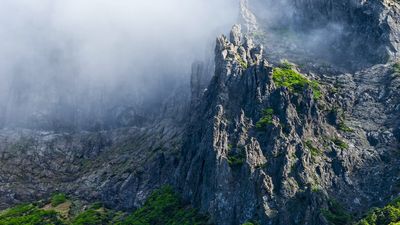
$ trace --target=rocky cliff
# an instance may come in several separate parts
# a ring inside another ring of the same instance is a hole
[[[154,121],[132,127],[96,132],[55,133],[26,130],[2,130],[0,136],[0,207],[4,208],[17,203],[43,198],[56,191],[62,191],[90,202],[102,200],[108,207],[127,210],[141,206],[152,191],[165,184],[171,184],[188,201],[202,212],[209,214],[212,222],[223,225],[234,225],[248,222],[279,225],[296,224],[349,224],[374,206],[383,206],[399,195],[400,99],[400,65],[396,62],[398,55],[398,3],[391,1],[281,1],[274,3],[267,1],[242,1],[241,6],[241,25],[234,25],[229,37],[219,36],[216,41],[214,60],[195,63],[192,68],[191,100],[179,89],[165,101]],[[316,30],[331,31],[331,24],[339,24],[345,28],[343,33],[327,42],[329,48],[323,46],[322,50],[337,49],[325,59],[312,51],[304,51],[298,46],[314,34]],[[279,24],[287,30],[277,29],[275,21],[269,23],[264,13],[272,3],[277,10],[284,6],[290,9],[282,16],[290,16],[290,20],[281,20]],[[301,31],[300,37],[292,34]]]

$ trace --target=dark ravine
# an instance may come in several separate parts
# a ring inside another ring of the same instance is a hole
[[[302,224],[307,225],[339,224],[328,216],[334,206],[341,207],[348,217],[342,224],[349,224],[357,220],[372,207],[382,207],[400,195],[400,184],[400,66],[396,63],[400,46],[399,3],[391,0],[357,1],[320,1],[282,1],[296,9],[290,26],[317,28],[332,23],[343,23],[350,32],[334,41],[339,50],[333,61],[319,59],[296,48],[291,52],[284,43],[274,43],[276,33],[269,34],[269,25],[254,7],[271,3],[242,0],[241,5],[241,25],[234,25],[229,37],[219,36],[216,41],[214,60],[194,63],[192,70],[191,91],[182,88],[165,100],[153,122],[141,123],[131,127],[95,132],[56,132],[21,129],[4,129],[0,131],[0,210],[24,202],[46,198],[58,190],[89,202],[103,201],[107,207],[120,210],[130,210],[140,207],[154,190],[168,184],[203,213],[207,213],[216,225],[239,225],[249,221],[274,225]],[[275,73],[281,69],[298,75],[306,81],[303,85],[293,86],[279,83]],[[337,61],[347,62],[342,65],[328,64]],[[294,63],[283,62],[284,58]]]

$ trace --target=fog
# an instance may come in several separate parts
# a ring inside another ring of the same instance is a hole
[[[116,1],[102,0],[2,0],[0,11],[0,127],[26,127],[40,129],[58,129],[80,127],[91,129],[96,126],[101,129],[111,125],[106,124],[130,125],[130,121],[121,123],[118,118],[124,113],[133,117],[148,113],[152,106],[155,112],[163,100],[175,87],[188,83],[191,63],[206,56],[217,34],[227,32],[238,16],[238,5],[236,0],[120,0]]]
[[[344,60],[350,53],[349,43],[353,37],[351,31],[350,21],[348,11],[344,10],[338,11],[327,11],[327,9],[334,8],[328,4],[343,4],[343,2],[334,3],[323,1],[304,1],[282,0],[277,1],[271,0],[253,0],[251,7],[257,18],[261,28],[266,33],[263,40],[270,57],[276,57],[278,60],[284,58],[295,60],[302,64],[306,61],[312,61],[327,64],[333,64],[337,66],[351,67],[353,65],[348,65],[348,60]]]

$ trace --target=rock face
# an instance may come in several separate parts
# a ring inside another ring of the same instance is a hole
[[[73,134],[63,133],[41,132],[26,130],[3,130],[0,135],[0,208],[5,208],[18,203],[27,202],[49,197],[53,193],[59,191],[78,197],[89,202],[102,201],[110,207],[124,210],[136,208],[144,203],[146,197],[156,188],[169,182],[174,166],[178,162],[176,158],[180,148],[181,129],[160,125],[152,128],[133,128],[91,133],[77,133]]]
[[[192,112],[190,124],[187,128],[182,157],[178,172],[180,176],[176,184],[193,204],[210,213],[218,224],[239,224],[252,220],[267,224],[328,224],[321,212],[321,208],[327,208],[328,199],[338,199],[350,211],[359,212],[366,209],[376,202],[383,202],[396,195],[395,186],[398,181],[395,174],[400,172],[396,155],[398,144],[394,134],[398,123],[399,113],[399,100],[394,93],[399,93],[398,75],[394,75],[391,64],[378,66],[353,74],[334,75],[319,74],[319,82],[327,84],[322,88],[323,98],[316,100],[313,96],[312,90],[306,89],[301,93],[294,94],[285,87],[277,88],[272,78],[273,67],[263,58],[262,47],[254,44],[248,36],[241,34],[239,26],[233,26],[229,40],[224,35],[217,39],[215,57],[216,67],[215,74],[200,103]],[[271,109],[273,113],[271,124],[260,129],[255,126],[262,116],[263,109]]]
[[[331,224],[326,215],[332,208],[331,202],[336,201],[356,217],[374,206],[381,206],[399,195],[400,173],[399,151],[400,143],[400,65],[386,60],[397,58],[398,3],[388,1],[281,1],[276,4],[294,4],[293,23],[310,25],[310,29],[324,27],[327,23],[344,21],[353,30],[347,37],[360,34],[358,47],[349,42],[350,57],[364,68],[351,73],[336,65],[324,66],[307,56],[287,54],[289,60],[297,62],[300,56],[306,57],[307,64],[300,66],[288,63],[279,64],[279,51],[272,51],[267,42],[264,22],[251,3],[243,0],[241,6],[243,27],[235,24],[229,36],[217,37],[213,62],[197,62],[193,64],[191,82],[191,100],[180,88],[163,102],[154,121],[131,127],[99,132],[60,133],[23,130],[1,130],[0,135],[0,208],[50,195],[53,191],[62,191],[90,201],[102,200],[110,207],[129,210],[141,205],[150,192],[164,184],[172,184],[184,198],[205,213],[209,213],[214,223],[220,225],[239,225],[249,221],[275,225],[304,224],[310,225]],[[290,70],[309,82],[304,85],[291,87],[279,83],[273,73],[278,69]],[[363,55],[373,62],[381,61],[385,63],[370,66],[355,55]],[[368,58],[372,54],[378,58]],[[266,49],[260,44],[267,44]]]

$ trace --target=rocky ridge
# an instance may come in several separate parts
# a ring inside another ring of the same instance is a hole
[[[399,93],[400,78],[397,63],[388,61],[372,66],[363,63],[364,69],[353,72],[332,66],[326,68],[317,63],[298,65],[269,59],[279,57],[276,52],[262,46],[269,39],[258,38],[253,31],[262,32],[262,20],[258,20],[246,1],[241,2],[244,34],[239,25],[235,25],[228,37],[217,37],[214,63],[195,63],[192,70],[191,101],[178,93],[168,98],[162,108],[162,113],[154,124],[99,132],[53,133],[24,130],[2,130],[0,138],[0,207],[4,208],[19,202],[38,199],[58,190],[92,201],[103,200],[109,207],[128,210],[140,206],[151,191],[165,184],[171,184],[189,201],[203,212],[209,213],[216,224],[228,225],[254,221],[263,224],[330,224],[331,214],[335,215],[332,202],[339,202],[342,207],[356,218],[373,206],[383,206],[399,194],[399,176],[400,104]],[[385,21],[397,20],[397,3],[373,1],[357,4],[365,14],[371,6],[371,21],[389,14]],[[304,85],[295,88],[279,83],[275,73],[280,70],[298,74],[307,81]],[[304,3],[295,1],[316,14],[323,3],[317,0]],[[386,56],[380,59],[396,59],[396,46],[387,51],[376,48],[378,55]],[[381,38],[395,36],[398,28],[392,22],[389,30],[382,30]],[[337,3],[330,2],[332,10],[329,18],[337,18],[339,12],[348,13],[337,7]],[[387,42],[394,46],[398,43],[392,39]],[[381,9],[382,4],[395,7]]]

